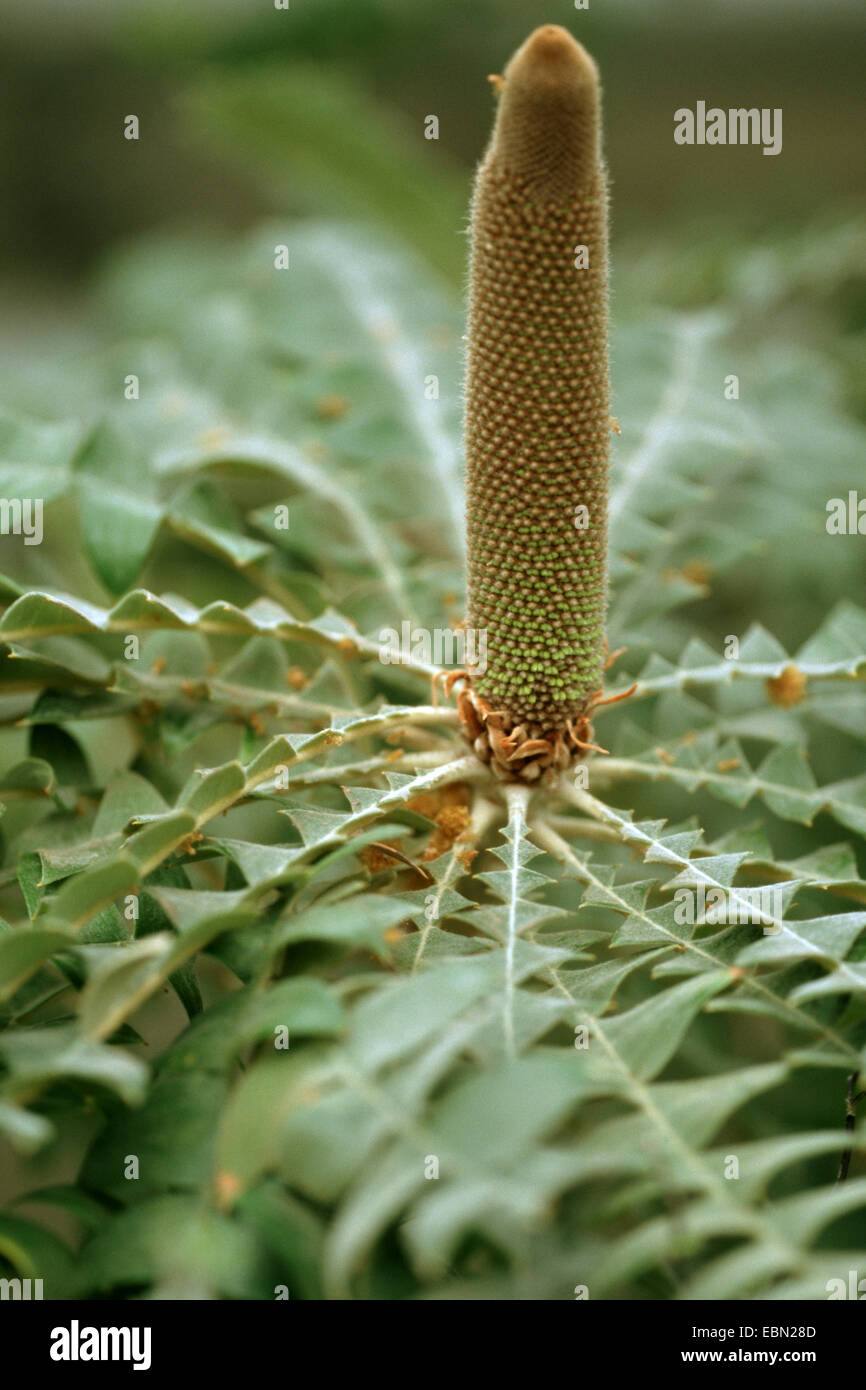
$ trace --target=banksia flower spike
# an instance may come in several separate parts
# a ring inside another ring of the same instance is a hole
[[[589,712],[599,701],[605,658],[607,507],[610,438],[607,285],[607,192],[600,150],[600,97],[596,66],[582,47],[559,25],[538,28],[511,59],[502,78],[494,78],[499,104],[492,139],[477,175],[472,208],[466,411],[468,570],[468,627],[486,634],[486,668],[471,674],[459,701],[465,729],[477,752],[501,775],[531,781],[584,755],[590,739]]]

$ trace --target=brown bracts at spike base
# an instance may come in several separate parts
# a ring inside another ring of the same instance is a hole
[[[590,745],[590,713],[600,699],[605,648],[608,469],[611,430],[608,357],[606,178],[601,158],[599,81],[593,60],[563,28],[551,25],[537,29],[511,59],[502,78],[494,79],[499,104],[492,139],[477,176],[472,207],[465,430],[467,471],[468,627],[488,635],[485,672],[470,673],[459,699],[465,731],[477,752],[501,776],[532,781],[583,756]]]

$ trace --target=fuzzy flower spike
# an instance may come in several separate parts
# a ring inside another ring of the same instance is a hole
[[[591,57],[563,28],[549,24],[534,31],[494,82],[499,103],[492,138],[478,172],[472,206],[465,433],[467,470],[468,627],[487,634],[487,669],[469,676],[459,702],[466,732],[481,757],[502,777],[532,781],[585,755],[590,743],[590,713],[600,701],[605,645],[608,474],[611,431],[608,346],[607,191],[600,147],[600,96],[597,70]]]

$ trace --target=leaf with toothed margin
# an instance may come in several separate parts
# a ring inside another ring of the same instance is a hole
[[[251,887],[258,887],[271,881],[278,882],[288,873],[300,854],[299,848],[257,843],[221,837],[208,836],[207,847],[218,849],[236,864]]]
[[[716,971],[673,986],[605,1023],[604,1036],[612,1044],[623,1063],[642,1081],[657,1075],[674,1053],[686,1029],[697,1013],[713,996],[731,985],[732,977],[729,971]]]
[[[667,888],[674,888],[684,886],[694,887],[704,884],[721,885],[725,888],[730,888],[736,874],[748,856],[744,853],[702,856],[691,860],[681,868],[680,872],[668,881]],[[671,862],[678,862],[676,856]]]
[[[392,791],[398,791],[410,786],[415,779],[406,774],[387,772],[385,777],[389,787]]]
[[[426,818],[399,805],[382,806],[382,798],[390,793],[381,793],[376,802],[348,813],[330,812],[307,807],[289,808],[280,807],[280,813],[289,817],[299,834],[305,851],[310,851],[339,845],[377,820],[403,822],[407,827],[428,830],[431,824]]]
[[[739,965],[779,964],[803,960],[814,960],[832,963],[846,956],[866,926],[866,912],[853,912],[806,920],[790,920],[783,923],[780,931],[769,935],[747,947],[736,957]]]
[[[653,958],[657,959],[665,954],[665,948],[656,946],[655,950],[628,958],[607,960],[578,969],[570,970],[560,969],[557,976],[566,989],[576,1009],[591,1014],[603,1014],[608,1008],[618,988],[635,970],[640,969]]]
[[[381,789],[363,787],[344,786],[340,787],[349,802],[353,814],[358,812],[367,811],[377,807],[382,798],[382,793]]]
[[[307,807],[294,808],[282,808],[282,813],[287,815],[298,832],[304,847],[308,849],[327,843],[335,842],[354,818],[351,814],[336,812],[329,812]]]
[[[862,834],[866,832],[866,773],[825,786],[817,786],[801,743],[781,743],[770,752],[755,770],[751,768],[740,745],[732,740],[719,744],[711,732],[699,736],[687,747],[677,746],[676,757],[656,750],[618,759],[615,765],[618,776],[631,776],[635,779],[674,784],[689,792],[705,790],[734,806],[742,807],[758,795],[778,817],[809,826],[820,812],[827,812],[841,824]]]
[[[526,866],[541,856],[541,851],[526,837],[527,825],[523,814],[516,803],[512,807],[510,821],[501,831],[506,846],[493,846],[491,852],[506,868],[483,872],[477,876],[503,904],[502,908],[486,907],[481,915],[473,915],[472,921],[482,929],[498,935],[502,941],[527,932],[546,922],[567,917],[569,912],[557,905],[536,902],[525,896],[548,887],[556,881]]]
[[[610,943],[612,947],[657,946],[664,941],[674,944],[688,941],[694,936],[695,924],[681,921],[676,904],[668,903],[651,909],[642,908],[639,912],[629,915],[613,935]]]
[[[293,618],[279,605],[269,600],[257,600],[244,610],[228,602],[217,601],[200,608],[175,595],[159,597],[142,588],[128,593],[109,609],[65,595],[36,591],[25,593],[12,604],[0,620],[0,642],[25,642],[56,633],[127,633],[137,631],[175,629],[219,634],[252,635],[259,633],[342,651],[346,643],[376,655],[379,648],[360,639],[355,629],[336,613],[328,613],[308,623]]]
[[[60,594],[82,581],[53,543],[66,512],[50,510],[44,549],[18,554],[3,599],[4,767],[31,751],[53,763],[57,784],[28,785],[4,817],[4,911],[23,920],[0,925],[0,961],[10,966],[1,1023],[38,1050],[40,1032],[63,1044],[116,1027],[108,1055],[143,1046],[161,987],[200,952],[204,998],[228,1001],[218,1047],[221,1005],[159,1055],[150,1106],[130,1112],[99,1084],[49,1071],[29,1083],[4,1070],[0,1128],[24,1148],[46,1142],[50,1118],[87,1107],[96,1137],[86,1173],[114,1203],[135,1195],[119,1170],[138,1121],[152,1128],[159,1260],[115,1255],[152,1222],[93,1216],[95,1247],[82,1287],[99,1295],[171,1293],[179,1282],[164,1237],[181,1220],[184,1270],[206,1292],[271,1297],[274,1259],[292,1290],[309,1267],[316,1296],[364,1297],[380,1286],[410,1297],[563,1298],[582,1280],[597,1295],[630,1298],[712,1290],[820,1297],[833,1273],[815,1240],[829,1218],[843,1271],[859,1248],[856,1171],[841,1196],[829,1192],[839,1151],[863,1144],[843,1131],[846,1075],[863,1066],[866,1019],[859,847],[822,846],[832,816],[854,836],[863,831],[866,800],[853,740],[865,737],[866,616],[843,602],[794,656],[755,623],[730,661],[700,609],[691,635],[665,611],[712,588],[721,612],[734,612],[724,576],[772,514],[775,538],[797,522],[790,485],[762,490],[804,446],[808,464],[792,482],[857,472],[863,436],[834,404],[823,410],[805,364],[766,353],[759,414],[732,416],[717,387],[726,354],[718,324],[677,313],[662,325],[639,306],[616,347],[624,438],[615,448],[612,625],[623,627],[641,678],[633,703],[597,711],[611,757],[588,764],[605,812],[560,806],[539,786],[527,801],[478,770],[467,841],[429,862],[416,842],[432,825],[404,805],[437,783],[409,775],[455,754],[456,710],[380,705],[381,699],[433,698],[418,676],[378,662],[380,623],[451,621],[461,582],[449,559],[461,497],[435,495],[444,450],[437,401],[418,408],[418,367],[444,359],[437,298],[396,250],[358,256],[363,237],[284,224],[238,247],[144,248],[111,273],[113,307],[148,346],[148,388],[133,408],[51,378],[82,419],[108,415],[146,457],[140,492],[105,544],[114,575],[140,562],[153,500],[182,518],[160,530],[159,597],[140,592],[103,606]],[[56,450],[41,426],[7,438],[0,422],[0,472],[37,479],[46,499],[70,490],[79,425]],[[812,605],[854,588],[849,546],[780,546],[759,601],[780,611],[777,574],[820,561],[825,577],[800,589]],[[673,893],[703,885],[735,908],[750,884],[778,893],[771,936],[754,924],[677,923]],[[56,724],[82,748],[89,776],[74,783],[48,753]],[[759,247],[738,285],[791,286],[788,267]],[[311,1025],[281,1056],[268,1035],[282,1013]],[[815,265],[847,264],[848,225],[830,255],[799,254],[813,294]],[[273,277],[272,245],[286,237],[306,276]],[[300,839],[278,814],[287,809],[337,818]],[[296,544],[274,537],[272,502],[289,501]],[[411,864],[358,855],[378,839],[403,847]],[[708,813],[709,836],[680,818],[692,799]],[[229,1211],[201,1237],[201,1197]],[[121,914],[130,893],[153,905],[135,923]],[[123,637],[141,631],[141,661],[120,658]],[[768,1068],[741,1065],[755,1047],[784,1059]],[[81,379],[104,378],[99,353],[85,353]],[[226,563],[189,566],[189,541]],[[178,1119],[192,1146],[157,1143]],[[95,517],[101,502],[79,468],[79,491]],[[165,1185],[178,1180],[188,1197],[166,1209]],[[758,829],[738,810],[753,802],[767,811]],[[103,518],[123,488],[107,474]],[[582,1052],[572,1032],[585,1017],[591,1045]],[[21,573],[49,589],[22,597]],[[771,1139],[744,1144],[756,1120]],[[739,1183],[724,1172],[732,1153],[741,1161]],[[751,524],[730,527],[732,500]],[[460,395],[448,389],[448,430]]]

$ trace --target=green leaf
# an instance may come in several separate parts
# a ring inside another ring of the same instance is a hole
[[[85,546],[90,561],[106,588],[113,594],[123,593],[137,578],[161,520],[161,507],[148,495],[146,470],[141,459],[127,440],[109,426],[103,424],[90,437],[75,461],[80,523]]]
[[[158,1076],[151,1085],[145,1104],[133,1111],[123,1111],[103,1129],[99,1144],[91,1150],[81,1176],[87,1189],[127,1206],[136,1206],[143,1200],[169,1190],[197,1192],[209,1180],[213,1135],[227,1092],[227,1081],[211,1072],[170,1070]]]
[[[114,1216],[81,1251],[76,1264],[75,1285],[77,1297],[114,1293],[121,1295],[152,1285],[162,1298],[261,1298],[268,1295],[260,1262],[252,1235],[235,1221],[207,1209],[193,1196],[171,1194],[144,1201]]]
[[[143,1063],[117,1048],[111,1048],[77,1035],[73,1028],[62,1027],[8,1031],[0,1035],[0,1052],[10,1069],[10,1076],[5,1085],[5,1091],[14,1095],[17,1090],[48,1083],[61,1078],[73,1078],[85,1083],[101,1085],[114,1090],[131,1105],[140,1101],[144,1095],[147,1073]]]
[[[20,928],[0,936],[0,1000],[12,996],[20,984],[43,962],[56,952],[67,949],[74,939],[71,935],[57,931],[34,928]]]
[[[326,1037],[338,1033],[343,1021],[343,1013],[338,1000],[324,983],[314,978],[299,978],[278,981],[265,993],[259,993],[250,987],[238,991],[213,1006],[182,1034],[169,1050],[163,1065],[170,1070],[190,1068],[219,1071],[229,1068],[240,1051],[250,1044],[269,1041],[274,1048],[282,1038],[282,1030],[287,1030],[287,1046],[291,1047],[292,1037]]]
[[[55,1235],[38,1225],[14,1216],[4,1215],[0,1217],[0,1256],[9,1261],[16,1277],[32,1280],[40,1278],[43,1282],[41,1295],[31,1291],[31,1297],[60,1299],[69,1297],[72,1284],[72,1255],[67,1246]]]

